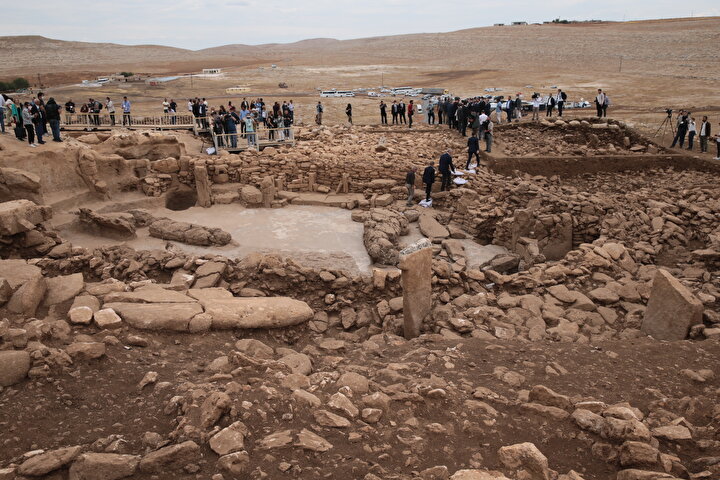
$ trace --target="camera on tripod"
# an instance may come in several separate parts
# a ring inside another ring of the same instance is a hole
[[[671,117],[673,112],[673,110],[671,109],[666,109],[665,111],[668,117]]]

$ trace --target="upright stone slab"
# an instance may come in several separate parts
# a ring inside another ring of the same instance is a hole
[[[271,176],[267,176],[263,178],[260,184],[260,189],[262,193],[263,205],[266,208],[271,208],[272,202],[275,198],[275,186],[274,181]]]
[[[703,305],[690,291],[668,272],[662,269],[658,269],[655,275],[647,307],[645,311],[641,328],[642,332],[658,340],[684,340],[687,336],[691,326],[702,323]]]
[[[402,271],[403,300],[404,332],[405,338],[410,339],[419,336],[423,320],[430,314],[432,304],[431,299],[432,291],[431,287],[432,271],[432,246],[429,240],[421,239],[399,252],[399,267]]]
[[[206,168],[203,166],[196,166],[194,169],[194,173],[197,192],[197,201],[199,206],[207,208],[211,206],[211,187]]]

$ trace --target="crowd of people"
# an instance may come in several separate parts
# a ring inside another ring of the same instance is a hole
[[[414,100],[393,100],[390,105],[381,99],[379,107],[381,124],[406,125],[412,129],[415,114],[425,113],[428,125],[441,124],[455,130],[462,136],[468,136],[466,168],[470,168],[472,157],[479,163],[479,154],[483,141],[485,152],[492,153],[494,123],[519,122],[526,107],[532,109],[532,121],[539,121],[542,104],[547,117],[552,117],[555,111],[562,118],[567,98],[567,94],[559,88],[556,93],[545,96],[532,94],[530,107],[524,106],[521,95],[495,98],[485,97],[461,98],[444,96],[424,107],[415,104]],[[295,122],[295,107],[292,101],[275,102],[269,107],[262,98],[249,100],[244,97],[237,108],[230,100],[226,106],[209,107],[207,99],[196,97],[187,100],[187,112],[194,117],[198,128],[211,129],[217,135],[221,146],[238,148],[238,136],[245,138],[250,146],[257,145],[258,128],[268,129],[268,140],[283,141],[291,137],[290,128]],[[53,141],[61,143],[60,128],[63,106],[66,115],[65,122],[71,123],[78,107],[71,99],[61,105],[52,97],[45,100],[44,92],[39,92],[32,100],[26,101],[0,94],[0,127],[3,134],[7,125],[12,126],[17,140],[26,141],[32,148],[46,143],[44,139],[51,135]],[[706,115],[698,122],[689,112],[681,110],[677,116],[671,148],[679,147],[694,151],[697,137],[700,153],[706,153],[713,140],[718,149],[716,159],[720,159],[720,134],[712,135],[712,126]],[[92,98],[79,105],[79,114],[87,116],[85,122],[101,127],[101,111],[106,110],[111,126],[117,125],[116,106],[108,95],[103,101]],[[170,124],[177,124],[178,104],[174,99],[164,98],[161,111]],[[594,100],[598,117],[605,117],[611,102],[609,96],[599,88]],[[121,105],[122,126],[132,126],[131,101],[124,95]],[[318,100],[315,110],[315,122],[322,125],[324,106]],[[353,107],[349,102],[345,109],[348,123],[353,124]]]
[[[283,141],[291,138],[290,128],[294,122],[294,105],[292,101],[275,102],[268,108],[262,98],[249,101],[244,97],[240,104],[239,109],[229,101],[226,107],[221,104],[218,108],[210,107],[209,116],[213,131],[218,139],[218,146],[225,146],[232,148],[238,148],[238,125],[240,125],[240,137],[246,139],[249,146],[254,146],[258,145],[257,132],[261,126],[268,130],[268,140]],[[189,100],[188,107],[199,122],[207,129],[207,103],[204,99]]]
[[[672,149],[678,145],[681,149],[684,148],[686,137],[688,142],[687,146],[687,150],[693,150],[695,137],[697,136],[699,140],[699,148],[701,153],[707,153],[709,141],[712,137],[712,126],[707,116],[703,116],[699,125],[696,121],[695,117],[691,116],[691,112],[681,109],[677,115],[674,130],[675,134],[671,146]],[[720,132],[715,135],[717,146],[717,155],[716,160],[720,160]],[[673,112],[669,111],[669,116]]]
[[[18,98],[13,99],[0,94],[0,132],[4,134],[6,126],[6,116],[13,128],[16,138],[21,141],[27,140],[31,148],[44,143],[43,136],[51,134],[54,142],[61,142],[60,131],[61,107],[52,96],[45,102],[45,95],[41,92],[30,101],[21,102]]]

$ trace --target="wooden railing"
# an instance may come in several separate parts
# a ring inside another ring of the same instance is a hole
[[[187,113],[172,113],[157,115],[138,115],[119,112],[112,114],[105,111],[100,113],[87,113],[63,114],[61,126],[66,129],[85,129],[89,130],[96,129],[127,128],[147,128],[163,130],[168,129],[180,129],[207,130],[210,121],[209,117],[197,117]]]

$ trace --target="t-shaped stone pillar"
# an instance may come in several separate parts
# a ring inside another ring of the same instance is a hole
[[[399,252],[399,267],[402,271],[403,301],[404,335],[407,340],[419,336],[422,323],[431,312],[432,300],[431,296],[432,292],[431,284],[432,274],[432,245],[429,240],[424,238],[416,242]]]
[[[197,204],[202,207],[208,208],[212,205],[211,198],[211,186],[207,171],[205,166],[195,166],[194,172],[197,194]]]

